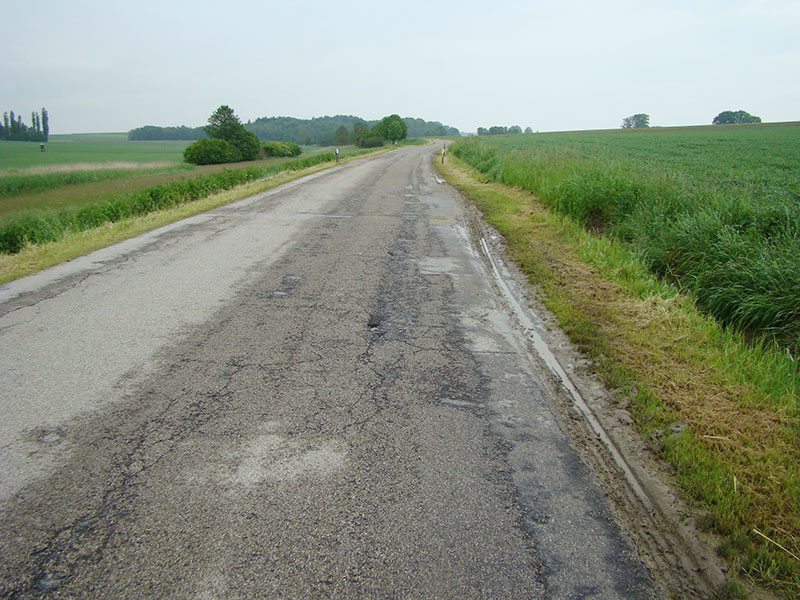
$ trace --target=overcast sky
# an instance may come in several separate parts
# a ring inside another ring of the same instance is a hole
[[[0,45],[0,110],[14,110],[29,125],[31,111],[47,107],[53,133],[125,131],[145,124],[202,126],[216,106],[228,103],[244,122],[263,116],[311,117],[346,113],[373,120],[392,113],[439,121],[473,133],[478,126],[518,125],[542,131],[617,128],[625,116],[643,112],[660,126],[707,124],[722,110],[745,110],[769,122],[800,119],[800,0],[544,0],[407,0],[392,2],[349,0],[263,0],[187,1],[45,0],[34,3],[3,0]]]

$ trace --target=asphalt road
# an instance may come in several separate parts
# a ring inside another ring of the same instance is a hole
[[[461,197],[430,173],[431,146],[396,150],[326,171],[0,288],[0,596],[16,598],[657,598],[649,573],[616,523],[604,495],[556,423],[525,348],[527,343],[492,285],[487,267],[472,243]]]

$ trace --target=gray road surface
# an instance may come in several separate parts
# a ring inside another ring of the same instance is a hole
[[[0,288],[0,596],[16,598],[657,598],[649,574],[615,523],[602,492],[558,428],[531,367],[524,340],[490,283],[491,276],[470,239],[461,198],[430,173],[433,146],[401,149],[336,168],[191,219]]]

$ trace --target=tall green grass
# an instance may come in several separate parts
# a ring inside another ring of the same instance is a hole
[[[746,332],[771,337],[795,351],[800,350],[800,167],[793,157],[800,154],[800,127],[748,129],[744,140],[737,138],[737,130],[688,131],[626,135],[617,133],[552,136],[511,136],[498,139],[474,138],[457,143],[451,151],[493,180],[529,189],[551,207],[590,228],[621,239],[636,249],[645,264],[654,272],[694,294],[700,307],[722,322]],[[752,148],[761,148],[765,164],[760,164]]]
[[[95,169],[33,174],[9,174],[0,176],[0,198],[41,192],[66,186],[136,177],[146,174],[165,173],[189,169],[191,165],[172,164],[170,165],[144,169]]]
[[[9,222],[0,228],[0,253],[17,253],[27,244],[39,244],[58,240],[66,231],[83,231],[103,224],[168,208],[196,200],[261,177],[263,173],[262,169],[252,168],[226,171],[209,176],[164,184],[147,188],[125,195],[114,197],[105,202],[88,206],[76,211],[63,210],[55,214],[23,217]]]

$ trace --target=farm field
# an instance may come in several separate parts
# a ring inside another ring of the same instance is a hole
[[[452,152],[493,180],[519,186],[536,194],[549,206],[583,224],[632,244],[652,271],[695,293],[700,306],[723,322],[752,333],[771,336],[795,351],[800,350],[800,179],[800,123],[776,125],[655,129],[473,138],[456,144]]]
[[[45,145],[45,152],[40,151],[39,142],[22,142],[0,141],[0,173],[4,173],[11,169],[18,169],[75,163],[151,163],[155,162],[182,163],[182,151],[191,141],[128,142],[126,133],[114,134],[52,135]]]
[[[800,325],[800,163],[800,123],[774,125],[561,133],[471,138],[451,145],[451,160],[439,166],[446,178],[474,200],[486,218],[505,236],[511,253],[573,341],[592,361],[594,369],[615,392],[611,409],[628,411],[645,445],[671,467],[685,498],[694,507],[700,527],[718,536],[714,544],[742,581],[757,581],[790,598],[800,598],[800,369],[797,359]]]
[[[549,133],[520,136],[493,136],[480,139],[498,147],[511,150],[538,149],[565,152],[575,157],[590,158],[605,158],[632,162],[631,166],[674,172],[697,181],[706,180],[718,189],[743,191],[757,194],[800,195],[800,166],[796,158],[800,143],[800,122],[796,123],[751,125],[683,127],[679,128],[651,128],[589,132]]]
[[[228,164],[195,166],[183,162],[182,151],[191,141],[130,142],[125,133],[55,135],[46,145],[46,151],[41,153],[38,143],[0,141],[0,225],[5,222],[27,216],[36,216],[65,209],[75,210],[100,202],[116,194],[129,193],[141,188],[199,177],[226,170],[253,166],[268,170],[291,159],[281,158]],[[325,148],[304,147],[303,158],[329,150]]]

